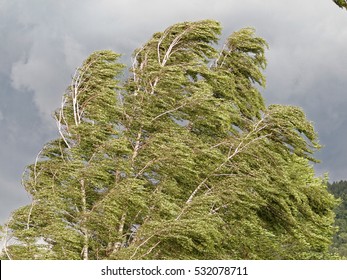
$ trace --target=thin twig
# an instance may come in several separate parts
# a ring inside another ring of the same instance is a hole
[[[130,259],[134,259],[133,258],[137,253],[137,252],[140,248],[141,247],[144,245],[151,239],[156,235],[154,234],[152,234],[152,235],[142,242],[140,245],[136,247],[135,251],[130,258]]]
[[[260,125],[264,120],[264,118],[263,118],[257,122],[253,127],[253,128],[240,142],[231,154],[232,148],[234,146],[230,146],[230,148],[226,160],[213,170],[210,174],[206,176],[202,182],[195,188],[185,203],[185,204],[178,216],[177,216],[175,220],[178,220],[183,214],[198,192],[211,176],[215,176],[216,172],[219,170],[227,163],[238,154],[241,152],[251,144],[262,139],[267,138],[270,134],[263,135],[255,138],[245,144],[245,143],[253,134],[258,133],[262,130],[268,126],[266,124],[260,127]]]
[[[12,238],[8,239],[8,225],[12,218],[10,218],[8,222],[7,221],[5,229],[4,244],[4,251],[9,260],[13,260],[12,259],[8,251],[8,249],[7,246],[8,248],[7,242],[8,244],[8,240],[9,240]]]
[[[146,253],[142,255],[140,259],[142,259],[147,255],[151,253],[161,242],[160,239],[156,244],[151,247]]]

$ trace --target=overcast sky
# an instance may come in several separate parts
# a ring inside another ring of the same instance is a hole
[[[69,83],[74,70],[92,51],[102,49],[111,49],[123,55],[122,61],[129,65],[132,51],[147,41],[154,32],[160,31],[177,22],[198,20],[210,18],[220,21],[224,29],[222,38],[243,27],[251,26],[256,28],[257,34],[265,38],[269,43],[267,77],[267,87],[263,92],[267,104],[277,103],[298,105],[304,109],[308,117],[315,125],[324,149],[316,155],[323,162],[315,167],[318,175],[328,172],[331,180],[347,179],[347,11],[340,9],[330,0],[293,0],[289,1],[273,0],[177,0],[173,1],[157,0],[32,0],[0,0],[0,203],[0,223],[4,222],[12,211],[28,202],[29,198],[21,185],[21,175],[26,165],[33,163],[38,152],[47,141],[57,137],[56,127],[51,115],[53,110],[59,106],[62,94]]]

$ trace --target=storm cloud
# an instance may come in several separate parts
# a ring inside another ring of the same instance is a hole
[[[47,141],[58,136],[51,113],[59,106],[62,94],[69,83],[74,71],[91,52],[101,49],[111,49],[122,54],[122,62],[130,65],[132,51],[148,40],[154,32],[160,31],[177,22],[199,20],[209,18],[219,20],[224,28],[222,39],[237,29],[249,26],[255,27],[258,35],[264,37],[268,42],[271,48],[267,51],[268,67],[265,73],[267,77],[267,88],[263,91],[267,104],[277,103],[298,105],[304,109],[308,117],[315,125],[324,148],[316,155],[323,162],[315,166],[318,176],[328,171],[331,180],[347,179],[347,149],[345,144],[347,135],[347,55],[345,50],[347,43],[347,12],[338,8],[331,0],[310,0],[304,1],[220,0],[216,1],[200,0],[191,1],[183,0],[174,1],[152,0],[143,1],[137,0],[77,0],[73,1],[33,0],[29,1],[11,0],[0,0],[0,140],[0,222],[4,221],[14,209],[28,202],[28,198],[21,184],[21,175],[26,165],[33,162],[38,152]]]

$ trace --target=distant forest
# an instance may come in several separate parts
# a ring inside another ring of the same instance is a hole
[[[340,199],[340,203],[335,209],[336,218],[335,219],[335,224],[338,228],[338,229],[334,236],[333,240],[333,244],[331,248],[332,253],[337,253],[343,257],[347,257],[347,181],[342,180],[344,181],[334,182],[332,184],[328,184],[328,188],[329,192],[333,194],[336,198]]]

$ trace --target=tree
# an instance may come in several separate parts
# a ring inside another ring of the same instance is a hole
[[[229,36],[220,52],[214,46],[221,32],[220,24],[211,20],[176,24],[153,36],[145,45],[135,51],[130,78],[123,82],[117,80],[122,68],[117,61],[118,55],[109,50],[93,53],[77,71],[63,99],[61,108],[55,115],[61,137],[45,146],[34,164],[29,166],[22,183],[33,198],[33,203],[14,212],[5,232],[8,242],[3,257],[17,259],[267,259],[326,258],[333,231],[335,198],[327,192],[325,179],[315,177],[310,161],[314,161],[312,155],[319,146],[313,127],[299,107],[275,105],[266,107],[257,86],[266,86],[262,71],[267,64],[264,54],[267,43],[250,28],[241,29]]]
[[[347,1],[345,0],[333,0],[335,3],[337,5],[341,8],[343,8],[347,9]]]
[[[328,185],[328,189],[334,196],[340,200],[339,205],[335,208],[335,212],[336,216],[335,223],[338,228],[338,230],[335,234],[333,239],[333,243],[331,247],[331,251],[339,254],[344,257],[347,257],[347,199],[347,181],[340,181],[338,182],[334,182]]]

